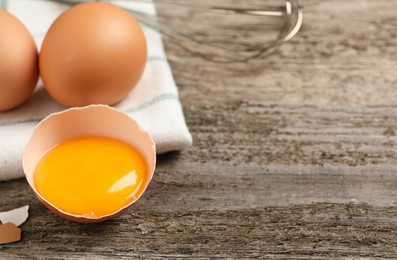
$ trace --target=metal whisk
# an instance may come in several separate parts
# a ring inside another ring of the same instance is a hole
[[[131,12],[140,23],[156,30],[185,46],[190,50],[208,59],[224,62],[244,62],[255,59],[262,59],[272,53],[282,44],[293,38],[302,26],[303,14],[297,0],[275,1],[278,5],[270,6],[263,6],[263,1],[247,1],[227,0],[203,1],[199,2],[175,0],[131,0],[135,2],[148,3],[154,3],[162,15],[155,16],[130,8],[122,7]],[[85,2],[81,0],[56,0],[54,1],[70,4]]]

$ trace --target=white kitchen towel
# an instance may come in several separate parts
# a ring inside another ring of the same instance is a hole
[[[184,149],[192,143],[192,138],[186,125],[178,95],[178,91],[165,55],[160,34],[154,30],[143,26],[148,44],[148,61],[142,79],[128,97],[114,107],[125,112],[140,123],[152,136],[156,144],[157,153]],[[67,108],[57,103],[48,95],[40,81],[32,97],[23,105],[13,110],[5,112],[0,112],[0,180],[5,180],[23,177],[22,158],[24,148],[34,128],[38,122],[51,113],[61,111]],[[21,20],[33,35],[39,50],[46,32],[54,20],[64,11],[71,6],[44,0],[8,0],[7,10]],[[110,1],[115,4],[155,15],[155,9],[153,3],[137,3],[133,1]]]

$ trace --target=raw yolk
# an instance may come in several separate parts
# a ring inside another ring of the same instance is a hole
[[[40,160],[35,170],[35,185],[39,193],[49,202],[57,208],[65,212],[90,218],[97,218],[114,213],[134,200],[141,194],[140,188],[146,177],[146,162],[140,153],[130,146],[114,139],[102,137],[82,137],[58,144],[49,150]]]

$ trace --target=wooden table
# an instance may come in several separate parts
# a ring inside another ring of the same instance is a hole
[[[171,153],[159,156],[155,176],[143,198],[126,213],[115,219],[104,223],[87,225],[69,222],[50,213],[34,196],[23,179],[0,183],[0,209],[5,210],[26,204],[30,204],[30,218],[23,226],[23,238],[21,242],[0,246],[0,259],[32,258],[54,258],[73,259],[81,257],[94,259],[165,258],[286,258],[317,259],[343,257],[353,258],[366,257],[397,258],[397,38],[396,1],[379,0],[327,1],[301,0],[305,15],[303,29],[292,41],[282,46],[276,53],[262,61],[245,64],[220,64],[207,61],[166,40],[167,52],[180,93],[187,122],[194,139],[194,146],[179,153]],[[167,10],[162,10],[159,14],[167,16]]]

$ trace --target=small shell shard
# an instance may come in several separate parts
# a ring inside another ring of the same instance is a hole
[[[19,241],[21,238],[21,229],[19,228],[14,224],[10,222],[9,223],[3,224],[0,225],[0,244],[4,244]]]
[[[5,212],[0,212],[0,221],[4,224],[10,222],[16,225],[17,226],[19,226],[24,223],[27,219],[29,215],[28,213],[29,205],[25,205],[25,206],[12,210]]]

